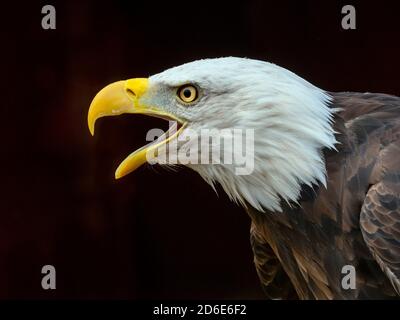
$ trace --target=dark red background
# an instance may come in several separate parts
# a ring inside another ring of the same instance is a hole
[[[345,31],[341,29],[341,8],[346,2],[320,1],[249,1],[240,3],[211,1],[164,2],[132,1],[126,2],[70,1],[18,2],[2,4],[1,33],[2,92],[0,133],[2,138],[1,159],[0,248],[0,298],[263,298],[253,266],[249,237],[250,220],[242,209],[231,203],[223,193],[218,196],[193,172],[183,169],[176,173],[146,166],[118,182],[113,179],[115,168],[126,155],[144,143],[147,130],[154,127],[168,127],[164,122],[140,116],[125,116],[99,121],[95,138],[91,138],[86,123],[86,115],[91,100],[97,91],[110,82],[122,79],[151,75],[169,67],[204,57],[242,56],[271,61],[290,69],[318,86],[331,91],[367,91],[400,94],[400,76],[399,5],[388,1],[352,2],[357,8],[357,30]],[[41,287],[41,266],[52,263],[57,269],[57,290],[45,292]],[[57,9],[57,30],[41,30],[41,7],[52,3]]]

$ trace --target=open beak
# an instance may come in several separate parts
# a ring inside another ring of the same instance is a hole
[[[135,170],[149,160],[157,148],[168,143],[177,137],[181,133],[185,126],[183,122],[175,116],[153,107],[141,103],[141,97],[146,94],[148,87],[148,79],[144,78],[136,78],[123,81],[115,82],[107,86],[97,93],[90,106],[88,114],[88,125],[90,133],[94,136],[95,123],[97,119],[107,116],[114,116],[127,113],[136,114],[144,114],[175,121],[183,125],[175,132],[171,134],[168,132],[159,139],[139,149],[132,153],[120,164],[115,173],[115,178],[118,179],[126,175]]]

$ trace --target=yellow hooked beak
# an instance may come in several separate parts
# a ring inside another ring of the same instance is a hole
[[[175,116],[153,107],[141,103],[141,98],[146,94],[149,83],[148,79],[144,78],[136,78],[123,81],[115,82],[107,86],[97,93],[90,106],[88,114],[88,125],[90,133],[94,136],[94,129],[96,120],[102,117],[109,116],[114,116],[127,113],[136,114],[144,114],[158,117],[183,123]],[[115,178],[118,179],[126,175],[135,170],[142,165],[154,155],[154,151],[161,146],[176,138],[186,125],[182,125],[177,131],[160,142],[156,143],[152,143],[143,147],[132,153],[120,164],[115,173]]]

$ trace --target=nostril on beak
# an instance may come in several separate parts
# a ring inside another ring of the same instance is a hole
[[[134,97],[135,99],[136,95],[130,88],[126,88],[126,91],[129,97],[133,99]]]

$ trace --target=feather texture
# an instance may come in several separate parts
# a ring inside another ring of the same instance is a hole
[[[237,128],[254,129],[254,171],[248,175],[235,175],[234,164],[187,164],[212,185],[219,183],[231,199],[244,206],[252,220],[251,237],[255,265],[264,290],[269,298],[336,299],[382,298],[398,298],[400,281],[400,98],[384,94],[328,93],[316,87],[288,70],[266,62],[237,58],[222,58],[201,60],[175,67],[150,78],[153,103],[157,103],[187,121],[191,130],[212,129]],[[200,91],[199,101],[193,106],[176,106],[167,93],[169,89],[188,83],[195,85]],[[350,265],[356,269],[356,287],[348,290],[342,287],[342,268]],[[237,151],[228,149],[231,154]]]

